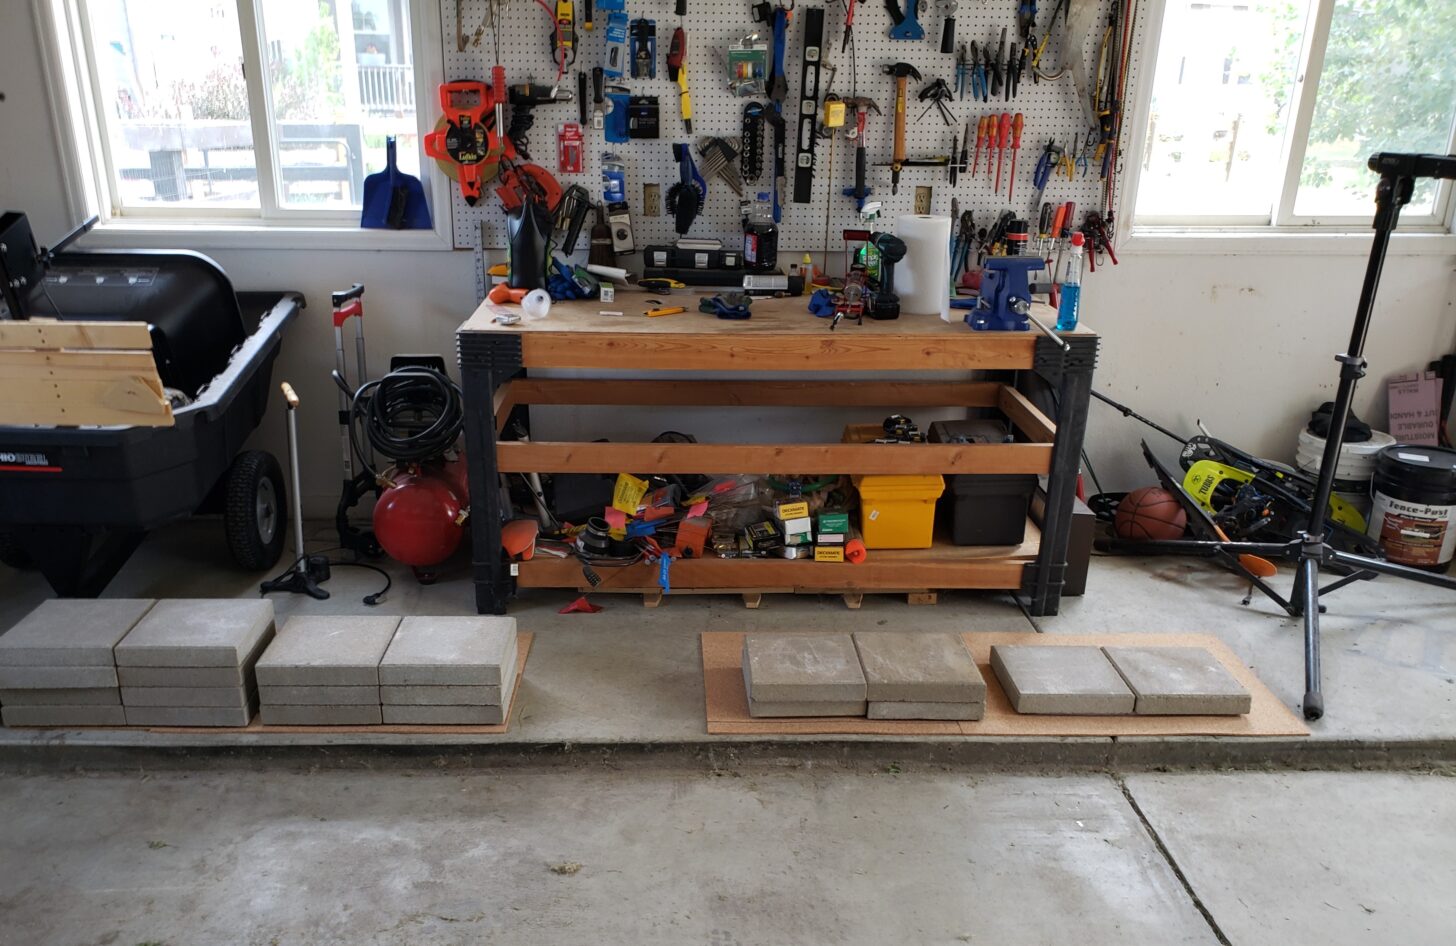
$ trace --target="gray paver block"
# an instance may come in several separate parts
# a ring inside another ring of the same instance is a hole
[[[123,706],[80,705],[76,706],[56,706],[6,706],[0,709],[0,718],[6,726],[119,726],[127,724]]]
[[[1050,645],[995,645],[990,653],[992,666],[1015,710],[1025,714],[1116,715],[1133,713],[1135,697],[1099,647]]]
[[[751,698],[747,701],[751,717],[862,717],[867,713],[867,703],[863,700],[834,701],[830,700],[802,701],[757,701]]]
[[[1251,707],[1251,694],[1208,650],[1197,647],[1137,647],[1114,646],[1103,648],[1104,653],[1136,696],[1135,713],[1143,715],[1239,715],[1248,713]]]
[[[108,666],[82,667],[18,667],[0,667],[0,689],[112,688],[118,685],[117,668]]]
[[[252,701],[252,694],[248,689],[239,687],[193,687],[187,688],[155,687],[137,688],[121,687],[122,703],[127,706],[152,707],[245,707]]]
[[[124,667],[117,667],[117,675],[121,686],[134,687],[236,687],[249,685],[249,675],[243,667]]]
[[[852,702],[866,700],[866,683],[851,635],[787,634],[749,634],[744,637],[743,665],[747,692],[751,700],[763,702],[806,702],[813,701]]]
[[[296,726],[365,725],[379,725],[382,721],[381,707],[376,703],[371,705],[271,705],[265,703],[259,709],[260,722],[265,725]]]
[[[499,724],[504,721],[505,706],[406,706],[384,705],[382,709],[383,724],[412,725],[486,725]]]
[[[979,720],[983,718],[985,709],[984,702],[969,703],[959,702],[872,701],[868,705],[867,717],[871,719],[884,720]]]
[[[232,599],[166,599],[158,602],[117,645],[114,652],[118,666],[173,667],[241,667],[251,664],[273,635],[273,603],[269,600]]]
[[[228,707],[167,707],[125,706],[126,723],[133,726],[236,727],[248,726],[253,714],[253,707],[240,708]]]
[[[380,702],[387,705],[502,705],[502,687],[496,686],[382,686],[379,691]]]
[[[97,687],[93,688],[56,688],[10,689],[0,690],[0,705],[55,706],[121,705],[120,690],[115,687]]]
[[[258,661],[256,667],[258,684],[269,686],[379,686],[379,664],[401,622],[398,616],[295,616],[286,621]]]
[[[986,685],[972,656],[959,635],[951,633],[897,632],[854,632],[853,638],[867,685],[867,699],[872,703],[879,701],[897,701],[985,703]]]
[[[377,707],[380,703],[380,688],[376,686],[266,686],[260,685],[258,689],[260,701],[263,705],[306,706],[349,706],[372,705]]]
[[[154,599],[51,599],[43,602],[0,637],[0,666],[85,667],[114,666],[113,648],[155,604]]]
[[[382,685],[469,685],[500,686],[504,678],[514,671],[517,647],[515,618],[491,616],[467,617],[435,617],[413,616],[403,619],[379,665],[379,680]]]

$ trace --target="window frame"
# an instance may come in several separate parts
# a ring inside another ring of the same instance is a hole
[[[282,207],[277,186],[277,128],[260,56],[266,47],[260,0],[235,0],[245,69],[261,80],[247,82],[259,191],[259,207],[238,208],[122,207],[111,162],[110,145],[99,110],[99,76],[91,66],[89,24],[81,0],[33,0],[38,42],[42,55],[69,214],[78,221],[95,214],[100,220],[87,241],[94,246],[141,247],[184,234],[191,248],[353,249],[453,250],[450,182],[421,151],[422,182],[431,208],[431,230],[362,229],[357,210]],[[434,89],[443,81],[443,48],[438,0],[410,0],[409,33],[417,90]],[[418,98],[415,118],[420,141],[433,129],[433,114],[425,98]]]
[[[1183,243],[1194,238],[1202,248],[1223,252],[1234,246],[1247,247],[1249,239],[1273,238],[1259,245],[1258,252],[1310,252],[1315,245],[1325,250],[1333,237],[1353,255],[1368,252],[1368,233],[1374,210],[1372,186],[1370,216],[1294,214],[1294,206],[1309,140],[1336,0],[1316,0],[1306,27],[1291,97],[1291,122],[1287,125],[1281,154],[1284,172],[1268,214],[1219,216],[1201,215],[1136,215],[1136,204],[1142,171],[1141,160],[1127,160],[1119,214],[1126,224],[1118,228],[1143,250],[1160,237]],[[1450,253],[1456,250],[1456,182],[1439,180],[1431,214],[1403,215],[1392,253]],[[1146,150],[1156,67],[1168,0],[1153,0],[1139,63],[1135,105],[1137,120],[1124,155],[1141,155]],[[1448,150],[1456,154],[1456,123],[1448,131]]]

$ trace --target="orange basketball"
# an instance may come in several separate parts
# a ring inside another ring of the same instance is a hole
[[[1186,511],[1174,494],[1160,487],[1149,486],[1131,491],[1118,505],[1114,518],[1114,530],[1120,538],[1135,541],[1176,540],[1183,536],[1187,523]]]

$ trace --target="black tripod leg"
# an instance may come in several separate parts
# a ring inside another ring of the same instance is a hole
[[[1298,590],[1301,594],[1305,636],[1305,666],[1306,688],[1303,704],[1305,719],[1316,720],[1323,716],[1323,699],[1321,689],[1318,571],[1318,563],[1313,557],[1306,557],[1299,564]]]

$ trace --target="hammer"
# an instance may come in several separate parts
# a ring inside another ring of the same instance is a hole
[[[853,134],[856,144],[855,167],[855,187],[845,189],[843,193],[857,200],[857,209],[863,210],[865,198],[872,192],[866,185],[866,149],[865,138],[866,118],[868,111],[872,110],[877,114],[882,114],[874,100],[867,97],[846,98],[843,103],[856,109],[856,125]]]
[[[913,65],[903,62],[898,62],[883,68],[885,73],[894,77],[896,81],[896,94],[894,124],[894,142],[891,166],[892,178],[892,194],[897,194],[900,174],[906,158],[905,143],[905,136],[907,89],[908,80],[913,77],[917,82],[921,81],[921,75]]]

